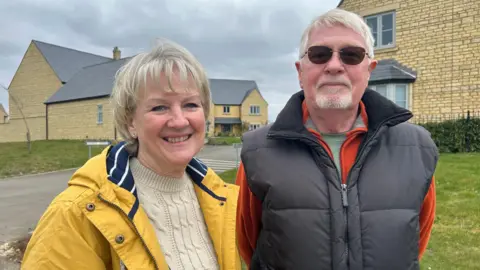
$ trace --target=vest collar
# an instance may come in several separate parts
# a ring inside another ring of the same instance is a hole
[[[374,131],[384,125],[393,126],[409,120],[414,115],[408,110],[400,107],[388,99],[384,97],[375,91],[367,88],[361,100],[365,108],[368,121],[368,129],[369,133]],[[277,117],[276,121],[272,125],[269,133],[270,135],[293,134],[291,133],[302,134],[308,136],[308,131],[304,125],[304,115],[302,107],[302,104],[305,98],[303,89],[292,96]]]

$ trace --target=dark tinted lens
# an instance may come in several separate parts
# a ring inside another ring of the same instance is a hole
[[[340,55],[341,58],[344,63],[350,65],[356,65],[362,62],[365,56],[365,51],[363,48],[359,47],[346,47],[341,50]]]
[[[309,60],[313,63],[318,64],[323,64],[329,61],[329,60],[332,56],[333,53],[331,49],[327,47],[323,46],[313,46],[309,48],[308,53]]]

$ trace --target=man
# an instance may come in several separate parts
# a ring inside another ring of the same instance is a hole
[[[292,96],[273,124],[244,134],[237,184],[241,187],[238,205],[237,234],[241,255],[251,269],[402,269],[419,269],[419,261],[427,246],[435,214],[435,187],[433,177],[438,157],[437,148],[425,129],[407,122],[412,116],[411,112],[395,104],[367,87],[370,75],[377,63],[373,58],[373,37],[369,28],[358,15],[337,8],[319,17],[306,29],[301,42],[299,60],[295,63],[302,90]]]

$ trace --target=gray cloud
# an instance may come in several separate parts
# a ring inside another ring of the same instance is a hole
[[[256,80],[270,105],[270,120],[274,119],[291,94],[299,90],[294,65],[299,41],[303,30],[314,16],[336,6],[340,0],[303,0],[296,2],[291,1],[263,0],[152,0],[126,1],[67,0],[59,1],[18,0],[0,2],[0,15],[6,27],[0,27],[0,83],[8,86],[29,43],[33,39],[107,56],[111,56],[113,47],[118,45],[122,51],[122,56],[129,56],[149,48],[156,38],[168,38],[184,46],[197,56],[207,70],[211,78],[239,78]]]

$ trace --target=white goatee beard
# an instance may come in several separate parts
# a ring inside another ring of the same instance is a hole
[[[329,89],[324,92],[327,92],[327,95],[322,95],[322,93],[317,93],[316,98],[316,103],[320,109],[345,109],[349,108],[352,104],[352,93],[350,92],[342,93],[342,91],[341,90],[333,89]]]

